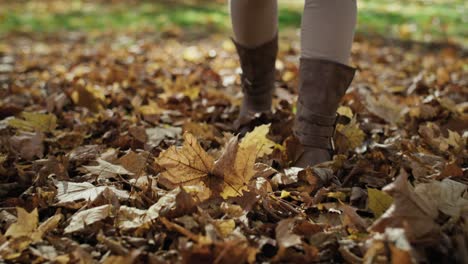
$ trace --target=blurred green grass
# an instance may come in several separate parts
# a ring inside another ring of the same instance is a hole
[[[193,0],[189,2],[183,0],[136,1],[127,0],[113,1],[55,0],[29,1],[16,1],[0,0],[0,34],[15,32],[40,32],[75,31],[102,31],[123,29],[128,30],[151,30],[162,31],[177,28],[210,32],[228,30],[230,26],[228,9],[226,4],[213,1],[200,1]],[[376,34],[386,37],[428,42],[434,41],[441,42],[453,42],[468,46],[468,1],[461,0],[359,0],[359,17],[358,32],[365,34]],[[299,27],[301,19],[303,0],[280,0],[281,9],[279,19],[281,28]]]

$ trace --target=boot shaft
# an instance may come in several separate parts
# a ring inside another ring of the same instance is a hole
[[[242,72],[241,79],[242,77],[242,85],[244,93],[255,95],[271,91],[274,87],[275,75],[275,64],[278,51],[278,38],[276,35],[275,38],[268,42],[260,46],[253,48],[249,48],[242,45],[234,40],[232,40],[235,45],[240,61]]]

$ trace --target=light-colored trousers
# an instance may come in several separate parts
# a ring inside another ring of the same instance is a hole
[[[357,13],[357,7],[356,0],[305,0],[301,26],[301,57],[306,58],[316,58],[325,59],[345,64],[349,63],[350,52],[353,39]],[[245,46],[254,48],[271,40],[275,37],[278,32],[278,7],[277,0],[230,0],[231,17],[234,35],[234,39],[239,43]]]

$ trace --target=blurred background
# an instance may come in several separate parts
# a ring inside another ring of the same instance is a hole
[[[187,31],[207,34],[230,31],[229,12],[226,0],[156,0],[150,1],[138,0],[95,0],[91,1],[77,0],[37,0],[33,1],[17,0],[0,0],[0,35],[37,32],[38,33],[68,31],[102,32],[113,31],[154,31],[170,34],[182,34]],[[365,35],[375,35],[393,39],[399,39],[418,42],[439,42],[456,44],[461,46],[468,47],[468,1],[464,0],[358,0],[359,10],[359,17],[358,34]],[[281,9],[280,16],[280,24],[282,28],[297,29],[300,24],[303,0],[280,0]]]

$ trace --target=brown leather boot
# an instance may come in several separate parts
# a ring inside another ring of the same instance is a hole
[[[334,151],[333,138],[336,123],[338,119],[336,112],[340,101],[354,77],[355,69],[349,66],[335,62],[321,59],[314,59],[302,58],[300,62],[299,93],[296,117],[293,132],[303,147],[304,152],[299,154],[292,166],[301,167],[313,166],[319,163],[331,160]]]
[[[253,48],[249,48],[245,47],[233,40],[232,40],[236,47],[239,57],[242,71],[241,78],[242,88],[244,95],[239,116],[236,122],[237,129],[244,134],[249,122],[253,120],[256,113],[267,113],[271,111],[272,101],[275,85],[275,63],[278,51],[278,37],[276,36],[272,40],[260,46]]]

